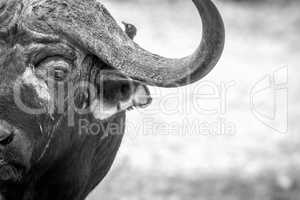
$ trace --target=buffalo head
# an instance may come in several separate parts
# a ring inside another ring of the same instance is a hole
[[[111,134],[114,130],[121,135],[124,131],[125,111],[132,108],[146,106],[152,101],[146,85],[162,87],[179,87],[198,81],[211,71],[220,58],[224,45],[224,28],[222,20],[216,8],[210,0],[192,0],[201,14],[203,26],[202,40],[198,48],[192,55],[179,59],[166,58],[146,51],[132,40],[134,34],[125,34],[103,5],[96,0],[0,0],[0,191],[9,199],[20,199],[35,192],[39,194],[39,199],[48,199],[50,195],[49,190],[51,184],[72,185],[72,192],[66,191],[59,195],[59,187],[50,189],[57,192],[53,199],[83,199],[93,187],[99,183],[109,169],[122,137],[103,133],[104,128]],[[79,131],[81,122],[90,123],[97,123],[104,127],[97,136],[89,134],[89,130]],[[111,124],[118,125],[111,129]]]

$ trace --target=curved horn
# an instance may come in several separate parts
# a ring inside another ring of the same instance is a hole
[[[42,27],[44,32],[46,27],[54,34],[60,34],[70,40],[85,48],[90,52],[96,55],[105,62],[111,66],[119,70],[126,75],[134,79],[145,83],[151,85],[163,87],[176,87],[189,84],[199,80],[209,73],[217,63],[222,53],[224,46],[225,34],[223,21],[215,5],[209,0],[193,0],[202,18],[203,30],[202,40],[197,50],[190,56],[179,59],[172,59],[153,54],[143,49],[126,35],[103,5],[96,0],[85,0],[39,1],[35,0],[29,8],[26,18],[33,23],[26,24],[37,32],[38,27]]]

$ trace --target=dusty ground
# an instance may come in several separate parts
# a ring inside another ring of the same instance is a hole
[[[264,4],[257,6],[246,4],[235,4],[231,2],[218,1],[217,3],[224,17],[227,33],[226,46],[223,58],[214,71],[201,82],[188,87],[177,89],[162,89],[152,88],[154,100],[152,106],[142,111],[134,111],[128,114],[128,127],[126,136],[112,170],[103,183],[90,195],[89,200],[135,199],[140,200],[146,199],[229,200],[300,200],[300,146],[299,125],[300,107],[299,82],[300,24],[299,2],[281,8],[275,4]],[[136,41],[147,49],[165,56],[178,57],[191,53],[200,41],[201,31],[201,22],[195,9],[190,1],[169,1],[165,0],[155,1],[113,1],[105,0],[104,3],[119,22],[123,20],[135,24],[139,30]],[[252,89],[259,85],[265,76],[275,74],[283,85],[262,90],[262,94],[254,97],[254,108],[250,102]],[[196,98],[197,94],[208,94],[212,88],[216,88],[218,96],[213,99]],[[288,87],[288,102],[284,99]],[[257,116],[252,113],[258,110],[262,111]],[[276,118],[269,117],[268,113],[273,113]],[[288,70],[287,81],[284,73]],[[284,117],[288,112],[288,118]]]

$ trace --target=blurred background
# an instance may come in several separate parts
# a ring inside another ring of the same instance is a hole
[[[300,87],[299,83],[300,71],[299,65],[300,53],[300,0],[214,0],[223,16],[226,28],[226,44],[224,54],[216,68],[201,81],[190,86],[177,89],[165,89],[151,88],[154,101],[146,110],[136,110],[128,113],[126,134],[118,155],[110,173],[89,197],[88,200],[104,199],[109,200],[154,200],[221,200],[300,200],[300,126],[298,120],[300,116]],[[139,29],[135,41],[148,50],[169,57],[180,57],[190,54],[197,46],[201,39],[201,20],[191,0],[102,0],[103,4],[107,7],[118,22],[125,21],[133,24]]]

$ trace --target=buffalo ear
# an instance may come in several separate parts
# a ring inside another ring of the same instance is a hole
[[[151,104],[152,100],[150,92],[147,86],[141,84],[136,82],[132,82],[132,80],[121,77],[113,77],[109,76],[107,80],[106,79],[102,80],[102,88],[100,89],[100,93],[96,99],[92,101],[90,108],[95,118],[101,120],[105,120],[109,118],[118,113],[136,108],[144,108]]]

